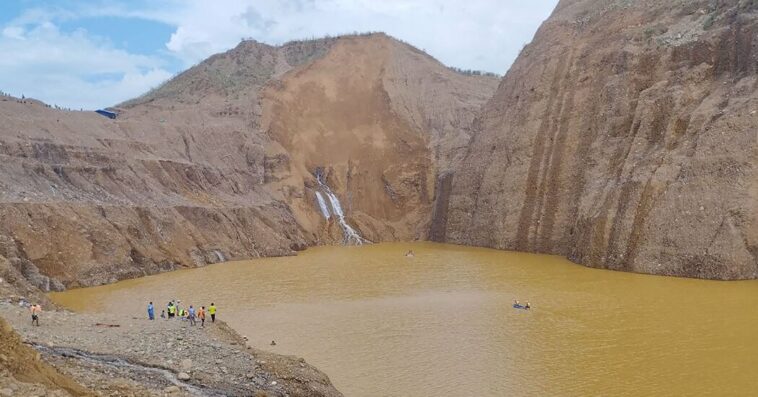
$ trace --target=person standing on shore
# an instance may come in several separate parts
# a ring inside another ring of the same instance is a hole
[[[155,316],[154,315],[154,307],[152,302],[149,302],[147,309],[149,320],[154,320]]]
[[[216,307],[214,303],[211,303],[208,310],[209,314],[210,314],[212,323],[215,323],[216,311],[217,311]]]
[[[30,309],[31,311],[32,321],[32,325],[34,325],[39,326],[39,314],[41,313],[42,309],[40,305],[38,304],[33,304]]]
[[[204,327],[205,315],[205,308],[206,307],[202,306],[201,307],[198,311],[197,316],[198,318],[201,322],[201,327]]]
[[[196,318],[195,315],[196,315],[194,307],[191,304],[189,307],[188,314],[188,318],[191,326],[194,326],[196,322],[195,319]]]
[[[175,307],[172,300],[171,302],[169,302],[167,306],[168,318],[170,319],[174,317],[176,313],[176,305]]]

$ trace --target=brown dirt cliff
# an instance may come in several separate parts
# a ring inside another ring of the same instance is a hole
[[[627,271],[717,279],[755,278],[758,274],[758,50],[758,3],[754,1],[660,1],[563,0],[519,57],[484,110],[466,158],[454,176],[442,234],[438,240],[499,248],[560,254],[585,265]]]
[[[289,43],[278,48],[248,40],[226,53],[215,55],[147,94],[117,106],[120,115],[114,121],[90,112],[69,112],[52,109],[39,102],[5,97],[0,100],[0,213],[0,258],[7,259],[6,275],[22,291],[30,284],[43,290],[100,284],[152,273],[233,259],[290,254],[309,245],[338,242],[341,236],[337,224],[323,220],[316,203],[314,171],[321,168],[343,205],[349,222],[372,241],[426,238],[437,177],[460,163],[471,134],[471,121],[496,88],[498,78],[457,74],[425,54],[382,33]]]
[[[320,232],[323,222],[322,216],[315,206],[314,171],[323,169],[328,183],[340,198],[350,221],[371,241],[413,240],[427,238],[436,177],[459,162],[470,137],[470,125],[481,106],[494,92],[497,80],[491,77],[462,75],[450,70],[424,53],[384,35],[340,39],[325,56],[284,76],[278,84],[269,85],[263,93],[263,128],[271,139],[266,153],[275,165],[267,176],[271,185],[291,207],[300,225],[310,232],[316,232],[320,241],[333,242],[339,240],[339,231],[333,221],[325,234]]]

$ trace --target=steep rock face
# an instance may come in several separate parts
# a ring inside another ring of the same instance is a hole
[[[758,92],[758,4],[753,1],[656,1],[563,0],[519,57],[484,110],[463,165],[454,174],[449,205],[436,239],[466,244],[559,254],[589,266],[648,273],[722,279],[755,278],[758,274]]]
[[[307,244],[286,206],[272,198],[261,186],[263,179],[262,154],[255,153],[253,134],[232,122],[211,119],[207,128],[188,128],[178,123],[171,126],[170,118],[154,120],[126,116],[116,123],[90,113],[56,111],[39,105],[7,101],[0,104],[0,113],[4,122],[0,139],[0,156],[4,164],[0,177],[0,219],[0,252],[33,283],[44,290],[62,288],[62,284],[91,285],[187,266],[196,266],[231,258],[287,254]],[[170,115],[178,119],[183,116],[202,125],[204,117],[187,112]],[[227,159],[217,158],[222,150],[226,152]],[[219,142],[211,145],[214,133]]]
[[[318,228],[324,221],[315,206],[313,175],[317,169],[324,169],[329,184],[349,211],[349,219],[372,241],[426,239],[437,170],[450,168],[469,139],[468,129],[478,109],[494,91],[495,78],[464,76],[451,71],[429,56],[384,35],[343,38],[323,57],[283,76],[279,84],[268,86],[263,95],[263,127],[272,141],[266,152],[278,165],[269,177],[271,184],[291,206],[300,224],[323,239],[334,239],[334,232],[321,233]]]
[[[314,244],[338,242],[339,228],[321,217],[314,195],[316,167],[327,171],[327,181],[343,203],[349,222],[374,241],[426,238],[437,170],[450,168],[453,159],[460,161],[475,113],[496,89],[496,78],[459,75],[414,48],[380,34],[295,42],[275,47],[247,40],[231,51],[215,55],[145,95],[117,106],[120,116],[113,121],[90,112],[63,112],[35,101],[0,98],[0,220],[0,254],[12,267],[8,274],[21,275],[31,284],[43,290],[100,284],[178,268],[199,266],[224,260],[288,254]]]

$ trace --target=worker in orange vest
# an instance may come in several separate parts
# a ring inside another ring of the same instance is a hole
[[[205,315],[205,307],[203,306],[198,310],[197,314],[197,318],[201,321],[201,327],[204,327]]]

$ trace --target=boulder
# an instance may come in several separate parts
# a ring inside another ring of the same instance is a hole
[[[193,363],[191,359],[182,359],[180,363],[180,368],[184,371],[188,371],[192,369]]]

